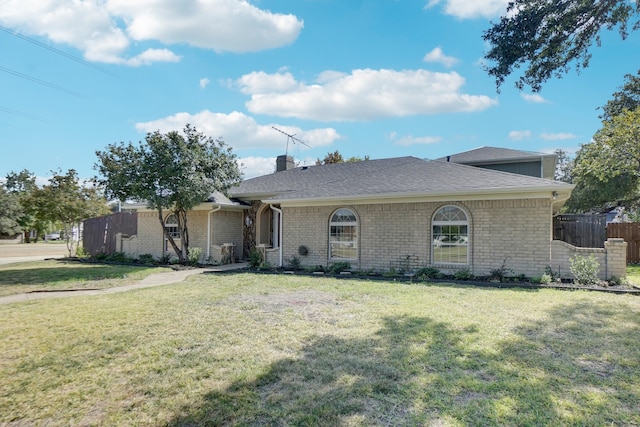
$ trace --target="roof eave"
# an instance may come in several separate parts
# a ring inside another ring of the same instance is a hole
[[[553,198],[556,191],[556,196],[564,194],[569,195],[575,185],[571,184],[564,185],[552,185],[532,187],[520,187],[485,189],[474,191],[465,190],[422,193],[411,192],[397,193],[364,194],[352,196],[332,196],[308,198],[295,198],[287,199],[286,197],[260,200],[264,203],[293,206],[312,205],[320,205],[342,203],[359,204],[380,203],[398,201],[418,202],[429,201],[468,200],[490,200],[524,198]]]

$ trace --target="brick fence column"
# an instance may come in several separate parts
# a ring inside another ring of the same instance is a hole
[[[626,276],[626,266],[627,244],[622,238],[610,238],[605,241],[606,259],[606,278],[609,279],[613,276],[621,278]]]

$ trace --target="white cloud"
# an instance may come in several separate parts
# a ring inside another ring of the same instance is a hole
[[[176,44],[183,43],[220,52],[251,52],[274,48],[290,44],[296,39],[303,27],[303,22],[293,15],[276,14],[258,8],[244,0],[205,0],[188,2],[171,0],[108,0],[108,8],[115,15],[127,20],[127,32],[133,40],[158,40],[167,44]]]
[[[242,92],[251,95],[251,99],[245,104],[251,113],[325,121],[352,121],[426,114],[451,113],[482,111],[497,104],[496,100],[487,96],[465,94],[460,91],[466,80],[455,72],[439,73],[420,69],[399,71],[384,69],[379,70],[365,69],[357,69],[348,74],[333,72],[324,72],[314,84],[299,82],[289,73],[266,74],[262,72],[245,75],[236,81]]]
[[[132,66],[150,65],[157,62],[180,62],[180,57],[176,55],[172,52],[166,49],[149,49],[144,52],[126,61],[126,64]]]
[[[201,78],[199,82],[200,88],[204,89],[205,88],[210,84],[210,80],[207,78]]]
[[[295,80],[292,74],[287,72],[283,73],[269,74],[261,71],[247,74],[238,79],[236,83],[240,88],[242,93],[247,94],[252,94],[268,92],[273,93],[286,93],[298,90],[303,89],[303,85]]]
[[[198,130],[211,137],[216,138],[220,137],[235,150],[263,148],[278,148],[284,151],[287,143],[287,137],[272,128],[275,127],[303,141],[312,147],[327,146],[343,137],[333,128],[321,128],[308,130],[276,124],[260,125],[251,117],[236,111],[228,114],[216,113],[206,110],[194,114],[183,112],[155,120],[136,124],[136,130],[143,132],[153,132],[158,130],[164,133],[175,130],[182,130],[187,123],[195,126]],[[299,149],[307,149],[303,145]]]
[[[250,157],[237,158],[237,162],[241,170],[244,174],[245,179],[261,176],[273,173],[275,171],[276,161],[275,157],[271,158],[255,157],[250,156]]]
[[[416,145],[428,145],[437,143],[441,142],[442,138],[437,136],[430,136],[414,137],[413,135],[409,135],[398,137],[397,133],[394,132],[387,137],[394,143],[394,145],[406,147]]]
[[[536,94],[529,94],[521,93],[521,97],[526,101],[532,103],[548,103],[550,102],[541,96],[542,95]]]
[[[505,13],[509,0],[429,0],[424,8],[428,9],[444,2],[444,9],[445,13],[461,19],[486,18],[493,18]]]
[[[168,45],[185,44],[218,52],[252,52],[275,48],[291,44],[299,35],[303,27],[303,21],[290,14],[277,14],[257,8],[245,0],[206,0],[177,2],[173,0],[84,0],[4,0],[0,9],[0,24],[26,34],[44,36],[55,42],[71,45],[83,51],[86,59],[99,62],[124,64],[136,66],[158,60],[162,61],[173,60],[178,58],[165,49],[153,49],[141,54],[130,52],[133,42],[143,41],[156,42]]]
[[[450,68],[458,62],[458,59],[454,57],[445,55],[440,47],[436,47],[431,51],[424,56],[423,61],[428,62],[434,62],[443,64],[445,67]]]
[[[577,136],[571,133],[541,133],[540,137],[545,140],[554,140],[552,141],[562,140],[575,139],[576,137]]]
[[[514,140],[521,140],[523,139],[530,138],[532,134],[532,132],[528,130],[516,130],[515,131],[511,131],[508,135],[509,139]]]

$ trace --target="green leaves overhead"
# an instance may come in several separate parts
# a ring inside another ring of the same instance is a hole
[[[489,75],[494,76],[498,90],[509,75],[521,67],[526,67],[524,74],[516,81],[516,87],[522,89],[529,85],[534,92],[540,91],[543,83],[553,77],[561,78],[574,62],[577,70],[588,67],[591,56],[589,49],[594,43],[599,46],[601,42],[600,31],[603,27],[609,30],[617,28],[622,39],[626,38],[629,31],[640,29],[640,21],[632,22],[633,17],[640,12],[640,3],[623,0],[512,0],[508,6],[507,13],[484,34],[482,38],[492,46],[484,58],[490,62],[485,68]]]

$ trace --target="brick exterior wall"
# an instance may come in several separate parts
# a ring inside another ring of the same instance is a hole
[[[119,246],[121,251],[137,259],[141,254],[150,254],[157,258],[161,258],[164,253],[165,239],[158,218],[157,212],[138,212],[138,235],[127,238],[121,238]],[[220,246],[225,243],[232,243],[241,248],[243,243],[242,219],[243,215],[241,211],[229,211],[221,210],[211,214],[211,243],[210,254],[215,262],[220,260]],[[207,222],[210,210],[196,210],[188,213],[187,223],[191,248],[202,248],[204,258],[200,261],[205,261],[207,250]],[[170,244],[167,253],[174,254]]]
[[[303,244],[309,248],[309,255],[300,257],[303,265],[330,265],[328,258],[329,221],[332,213],[341,206],[355,211],[359,219],[359,259],[351,264],[353,269],[385,271],[408,257],[421,266],[433,266],[444,271],[450,271],[458,267],[443,265],[432,265],[431,260],[431,220],[436,210],[446,205],[457,205],[467,213],[469,224],[469,268],[474,275],[487,275],[491,270],[504,265],[515,273],[536,276],[541,275],[550,263],[551,206],[549,199],[521,199],[517,200],[473,201],[446,203],[400,203],[306,207],[283,207],[284,236],[283,255],[284,260],[298,255],[298,247]]]

